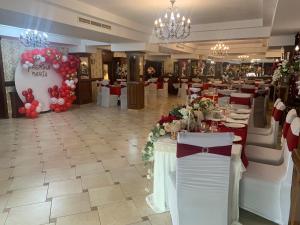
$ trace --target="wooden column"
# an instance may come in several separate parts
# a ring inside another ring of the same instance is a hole
[[[294,164],[293,180],[292,185],[291,200],[290,217],[289,221],[289,225],[300,225],[300,152],[299,150],[294,152],[293,152],[292,156]]]
[[[143,82],[140,81],[140,73],[143,71],[140,71],[140,65],[139,65],[143,60],[143,53],[127,53],[128,57],[128,67],[127,88],[128,108],[129,109],[140,109],[144,108],[144,86]]]
[[[1,47],[1,37],[0,39],[0,118],[9,118],[8,113],[7,100],[5,84],[4,73],[3,63]]]

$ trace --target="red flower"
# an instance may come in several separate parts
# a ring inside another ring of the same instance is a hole
[[[162,116],[158,123],[161,125],[163,125],[165,123],[170,123],[174,120],[178,120],[176,119],[178,118],[172,115],[167,115],[169,116]]]

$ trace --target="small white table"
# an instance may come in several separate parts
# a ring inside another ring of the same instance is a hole
[[[167,136],[160,138],[154,145],[154,170],[153,189],[153,193],[146,197],[146,200],[148,204],[155,212],[160,213],[164,212],[169,211],[168,198],[168,192],[167,194],[168,186],[167,177],[170,172],[176,171],[176,156],[177,142],[174,140],[172,140]],[[232,148],[230,185],[229,202],[230,205],[229,210],[232,220],[232,224],[238,224],[239,216],[239,182],[241,178],[242,174],[245,170],[245,168],[241,160],[241,156],[242,146],[234,144]]]

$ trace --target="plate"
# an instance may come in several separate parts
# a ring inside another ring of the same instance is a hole
[[[247,119],[249,118],[249,114],[243,114],[231,113],[230,116],[232,119],[238,119],[242,120]]]
[[[234,135],[234,138],[233,142],[238,142],[242,140],[242,137],[240,136]]]
[[[227,127],[234,128],[244,128],[245,126],[245,124],[235,123],[225,123],[223,124]]]
[[[243,114],[250,114],[251,113],[251,109],[238,109],[237,108],[236,113]]]

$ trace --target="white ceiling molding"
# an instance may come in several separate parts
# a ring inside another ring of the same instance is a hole
[[[293,35],[280,35],[276,36],[271,36],[268,43],[269,47],[276,47],[289,46],[293,46],[295,42],[295,36]]]
[[[62,35],[73,35],[79,38],[86,39],[107,41],[108,42],[143,41],[147,41],[149,37],[149,34],[139,31],[114,23],[110,23],[100,20],[93,19],[100,23],[104,23],[111,26],[111,30],[103,29],[95,26],[83,24],[78,22],[78,18],[80,14],[69,9],[52,4],[50,4],[36,0],[27,0],[26,4],[22,4],[17,0],[12,0],[1,2],[0,17],[1,23],[8,25],[26,28],[37,29],[46,32],[58,33]],[[89,19],[92,18],[85,16]]]
[[[64,36],[50,33],[46,33],[48,34],[48,40],[51,44],[52,43],[67,45],[72,45],[76,46],[77,45],[81,45],[82,41],[82,40],[77,38]],[[21,33],[25,32],[26,30],[27,29],[15,27],[3,25],[0,25],[0,36],[3,37],[19,39]]]
[[[234,21],[224,22],[216,23],[202,24],[198,24],[192,25],[191,30],[193,32],[211,31],[222,30],[242,29],[247,28],[251,28],[262,27],[263,25],[263,21],[260,17],[259,19],[246,20]]]
[[[72,0],[72,4],[71,5],[69,1],[53,0],[41,0],[51,5],[55,5],[75,12],[79,14],[85,15],[100,20],[106,21],[110,23],[126,27],[127,28],[141,32],[148,33],[152,31],[147,27],[134,21],[132,21],[101,9],[77,0]]]
[[[141,43],[115,43],[111,44],[111,51],[116,52],[123,51],[125,52],[132,51],[151,52],[159,52],[159,50],[158,45],[149,44],[144,42],[143,43],[139,42]]]
[[[200,56],[196,54],[172,54],[171,57],[173,59],[200,59]]]

